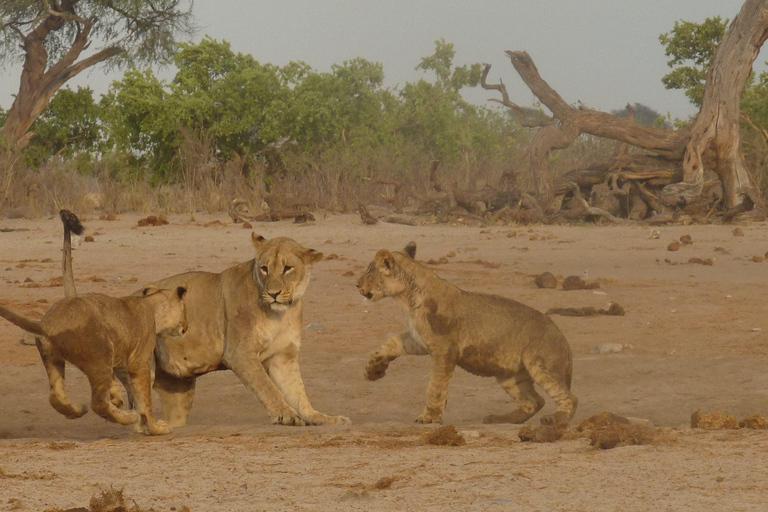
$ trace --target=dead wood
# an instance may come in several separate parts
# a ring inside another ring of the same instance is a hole
[[[411,226],[416,226],[417,222],[413,219],[394,216],[390,216],[382,219],[383,221],[388,223],[404,225]]]
[[[378,223],[378,219],[369,213],[367,209],[362,203],[358,203],[358,211],[360,215],[362,222],[366,225],[374,225]]]

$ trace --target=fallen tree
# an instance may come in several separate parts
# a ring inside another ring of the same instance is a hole
[[[555,198],[563,194],[565,208],[576,198],[575,208],[588,212],[593,207],[614,217],[609,209],[593,204],[585,208],[573,192],[593,196],[593,187],[606,184],[610,195],[627,197],[627,206],[622,213],[639,221],[651,215],[682,209],[692,213],[710,213],[713,208],[742,212],[755,207],[765,211],[760,193],[745,163],[741,148],[740,115],[740,99],[759,51],[768,36],[768,0],[746,0],[721,41],[708,72],[702,106],[694,122],[687,128],[675,130],[644,126],[604,112],[571,106],[541,77],[531,57],[523,51],[506,51],[513,66],[527,86],[552,115],[533,117],[511,100],[503,83],[491,84],[487,82],[490,65],[484,65],[481,84],[484,89],[498,91],[502,97],[491,99],[513,110],[522,125],[537,130],[526,152],[525,166],[534,176],[537,199],[548,213],[552,213]],[[549,168],[549,156],[553,151],[569,147],[582,133],[620,141],[623,148],[607,161],[598,163],[587,169],[576,170],[556,179]],[[716,182],[705,180],[707,171],[712,171],[717,178]],[[627,151],[628,145],[644,151]],[[606,193],[597,194],[606,200]]]

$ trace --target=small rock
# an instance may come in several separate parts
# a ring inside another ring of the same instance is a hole
[[[551,289],[555,289],[557,286],[557,279],[552,273],[548,272],[544,272],[535,278],[535,283],[538,288]]]
[[[27,277],[23,282],[24,283],[30,283],[34,282],[31,278]]]
[[[94,237],[90,235],[84,237],[84,242],[94,242]]]
[[[312,323],[307,326],[306,329],[311,330],[325,330],[325,328],[324,326],[320,324]]]
[[[693,243],[692,238],[690,235],[682,235],[680,238],[680,242],[684,245],[690,245]]]
[[[332,253],[325,257],[325,260],[335,260],[339,258],[338,254]]]
[[[756,255],[755,254],[752,258],[752,261],[755,262],[763,262],[764,258],[764,257]]]
[[[610,316],[624,316],[625,312],[624,308],[617,303],[613,302],[610,306],[606,314]]]
[[[624,345],[620,343],[603,343],[597,345],[592,348],[591,352],[594,354],[599,354],[618,353],[624,350]]]
[[[248,222],[244,222],[242,228],[245,229],[252,229],[252,225]]]
[[[667,248],[668,251],[678,251],[680,248],[680,243],[676,241],[674,241],[670,243]]]
[[[563,281],[562,288],[564,291],[581,290],[585,289],[586,284],[583,279],[577,276],[569,276]]]
[[[711,258],[705,258],[705,259],[693,257],[689,259],[688,263],[691,264],[701,264],[707,266],[711,266],[715,263],[714,262]]]
[[[660,237],[660,231],[658,230],[652,230],[650,236],[651,239],[659,239]]]
[[[733,236],[744,236],[744,233],[742,229],[738,227],[732,231]]]

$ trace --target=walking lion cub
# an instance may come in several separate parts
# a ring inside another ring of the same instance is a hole
[[[366,370],[367,379],[374,381],[382,378],[390,362],[404,354],[431,355],[433,363],[427,394],[427,406],[416,421],[420,423],[441,423],[448,390],[456,365],[473,374],[495,378],[507,393],[519,401],[519,408],[505,415],[490,415],[483,419],[485,423],[524,423],[544,406],[544,399],[534,390],[534,382],[542,387],[558,406],[556,413],[541,418],[543,424],[567,425],[573,417],[578,401],[571,392],[572,356],[568,342],[555,324],[541,312],[505,297],[464,291],[441,279],[431,270],[415,261],[416,243],[410,242],[402,252],[379,251],[357,283],[360,294],[373,301],[392,296],[402,305],[408,317],[409,331],[391,338],[370,357]]]
[[[186,310],[183,299],[187,288],[180,286],[171,291],[148,286],[141,297],[115,298],[100,294],[89,294],[66,298],[54,304],[40,321],[30,320],[0,305],[0,316],[28,332],[37,335],[36,344],[50,380],[50,403],[58,412],[71,419],[80,417],[87,412],[87,406],[71,403],[64,389],[65,361],[69,361],[82,371],[88,378],[92,393],[91,406],[96,413],[109,421],[125,425],[140,423],[142,430],[149,435],[167,434],[172,430],[165,421],[156,421],[153,415],[151,401],[152,362],[157,334],[164,331],[177,335],[183,334],[187,328]],[[110,400],[115,370],[127,372],[129,380],[129,394],[134,397],[138,411],[118,409]]]

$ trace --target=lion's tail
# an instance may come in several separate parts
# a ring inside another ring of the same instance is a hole
[[[69,298],[77,295],[75,286],[72,266],[71,245],[71,232],[79,236],[84,232],[84,228],[77,216],[68,210],[62,209],[59,213],[64,226],[63,254],[62,257],[63,282],[65,297]]]
[[[26,331],[34,334],[44,336],[46,335],[40,322],[33,320],[27,318],[17,314],[1,305],[0,306],[0,316],[11,322]]]

